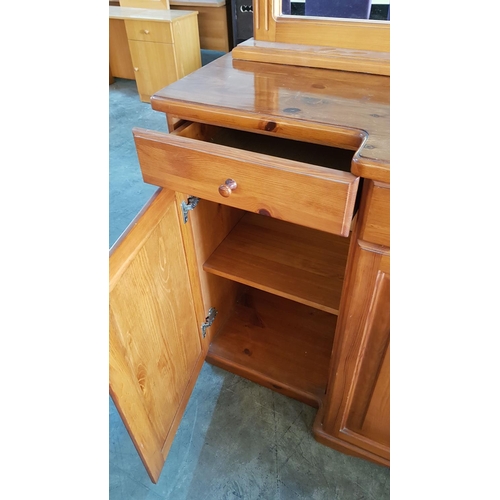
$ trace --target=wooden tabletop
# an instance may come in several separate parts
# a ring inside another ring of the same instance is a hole
[[[146,20],[164,22],[171,22],[179,18],[193,15],[197,15],[197,11],[192,11],[157,9],[148,9],[128,7],[109,6],[109,18],[112,19]]]
[[[221,7],[226,5],[226,0],[170,0],[170,5],[176,6],[197,7]]]
[[[291,138],[357,150],[351,167],[352,174],[384,182],[390,183],[390,77],[349,72],[254,62],[233,59],[232,54],[227,54],[156,93],[151,99],[152,108],[184,119],[240,129],[252,129],[259,133]]]

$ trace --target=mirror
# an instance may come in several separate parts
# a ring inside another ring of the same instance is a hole
[[[379,21],[388,21],[390,18],[390,0],[282,0],[281,11],[281,15],[325,17],[340,19],[349,19]]]

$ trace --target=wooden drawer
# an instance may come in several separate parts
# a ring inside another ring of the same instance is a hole
[[[270,216],[339,235],[348,236],[357,192],[359,179],[349,172],[353,152],[345,150],[252,133],[193,123],[188,123],[170,134],[135,128],[133,132],[144,181],[155,185],[169,188],[176,191],[248,211]],[[220,194],[219,188],[228,178],[236,181],[237,186],[226,198]]]
[[[128,40],[150,41],[173,44],[173,37],[171,24],[166,22],[141,21],[135,20],[124,20],[125,24]]]
[[[363,216],[359,233],[359,238],[368,242],[390,247],[390,185],[369,180],[365,180],[362,207],[364,205]]]

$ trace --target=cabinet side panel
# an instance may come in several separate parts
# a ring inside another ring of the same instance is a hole
[[[111,73],[114,77],[135,80],[135,74],[133,68],[124,21],[116,19],[109,19],[109,62]]]
[[[173,24],[174,45],[176,62],[177,73],[179,79],[193,72],[201,67],[201,60],[200,41],[198,29],[198,20],[196,15],[176,20]]]
[[[185,5],[171,6],[171,10],[194,10],[198,12],[198,19],[200,46],[201,49],[229,52],[229,36],[226,12],[226,6],[216,7],[203,7],[198,5],[191,7]]]
[[[193,372],[201,353],[201,344],[194,309],[182,242],[172,193],[161,193],[110,258],[110,270],[119,269],[119,278],[110,280],[110,344],[109,363],[110,393],[153,482],[158,479],[163,463],[162,447],[170,434],[176,430],[172,424],[183,401],[191,379],[197,374]],[[141,237],[149,219],[158,218],[158,206],[165,211],[145,240]],[[117,265],[117,261],[123,261],[123,265]],[[136,249],[135,241],[141,245]]]

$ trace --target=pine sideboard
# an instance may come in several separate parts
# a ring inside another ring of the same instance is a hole
[[[169,134],[136,128],[133,133],[144,181],[160,188],[110,252],[110,393],[152,480],[156,483],[200,370],[205,361],[319,409],[311,433],[326,446],[389,466],[389,382],[390,221],[389,76],[238,60],[230,53],[152,95],[151,107],[166,116]]]

